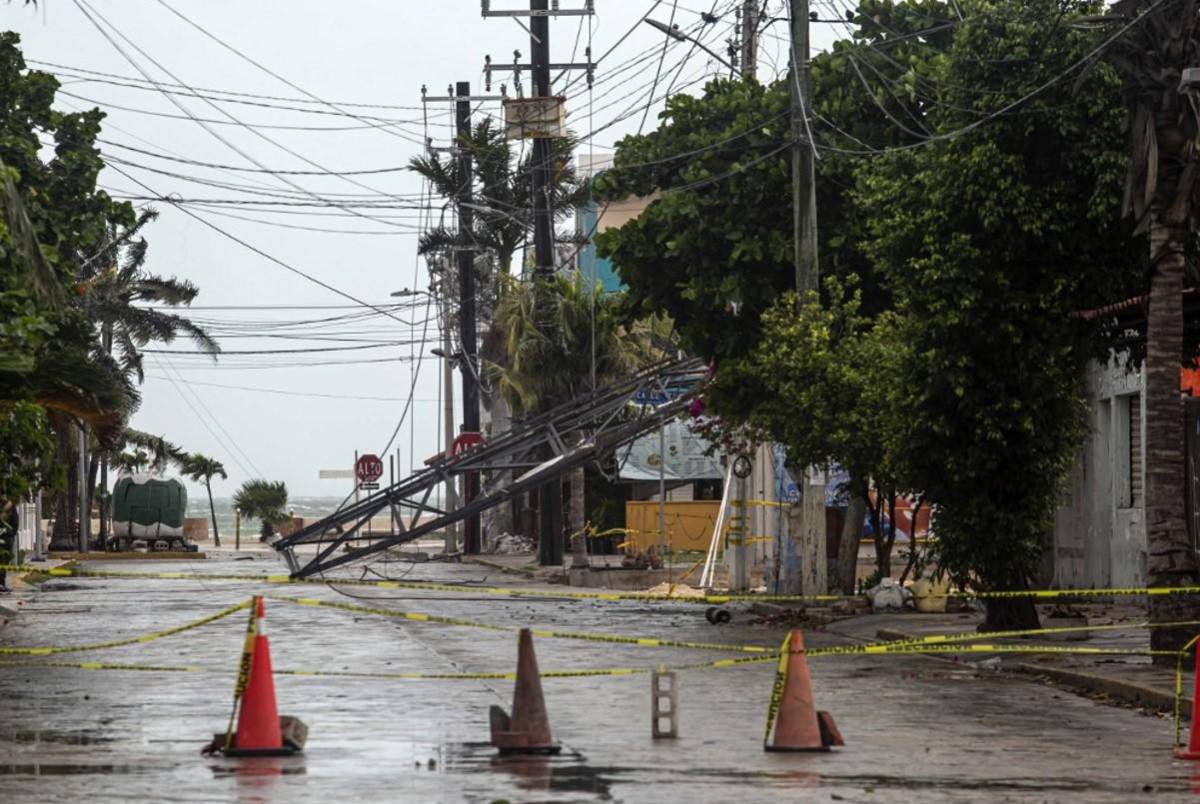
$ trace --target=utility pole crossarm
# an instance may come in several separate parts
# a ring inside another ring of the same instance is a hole
[[[481,0],[482,17],[513,17],[544,18],[555,16],[591,16],[595,13],[594,0],[584,0],[584,8],[560,9],[559,0],[553,0],[549,7],[543,8],[517,9],[506,9],[492,10],[490,0]]]

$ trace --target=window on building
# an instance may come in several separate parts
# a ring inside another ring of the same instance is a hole
[[[1127,464],[1128,468],[1128,507],[1140,509],[1143,505],[1143,463],[1141,413],[1141,403],[1140,394],[1133,394],[1128,397],[1129,402],[1127,406],[1128,414],[1129,451]]]

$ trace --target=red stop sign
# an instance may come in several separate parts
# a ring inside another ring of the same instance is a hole
[[[358,480],[363,483],[372,483],[378,480],[383,474],[383,464],[381,460],[377,455],[371,454],[365,454],[359,457],[356,466],[356,475]]]

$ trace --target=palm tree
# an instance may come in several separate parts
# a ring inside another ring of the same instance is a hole
[[[211,481],[212,477],[219,475],[222,480],[227,479],[227,474],[223,464],[216,459],[197,453],[190,456],[184,467],[184,473],[194,481],[204,483],[210,504],[210,512],[213,525],[215,547],[220,547],[219,532],[211,488]],[[284,503],[286,505],[286,491]]]
[[[1186,524],[1185,507],[1183,410],[1179,391],[1183,327],[1182,295],[1186,252],[1196,233],[1196,202],[1198,186],[1197,119],[1196,95],[1181,90],[1182,70],[1200,65],[1200,21],[1196,0],[1118,0],[1110,10],[1129,26],[1115,43],[1109,58],[1124,77],[1126,99],[1130,112],[1131,152],[1124,206],[1137,222],[1137,234],[1149,233],[1151,267],[1144,367],[1146,425],[1145,516],[1148,551],[1148,579],[1151,586],[1191,586],[1197,584],[1200,574]],[[1200,611],[1187,595],[1163,595],[1150,598],[1151,621],[1164,622],[1195,620]],[[1181,649],[1191,636],[1190,629],[1151,629],[1151,648],[1161,651]]]
[[[142,450],[136,448],[132,451],[122,451],[113,458],[113,464],[118,470],[126,472],[130,474],[139,473],[145,470],[150,463],[150,458],[149,454]]]
[[[288,496],[286,485],[281,481],[274,482],[259,479],[247,480],[235,494],[233,500],[235,508],[247,517],[261,519],[261,539],[266,542],[274,533],[274,523],[284,519]]]
[[[474,230],[468,233],[460,233],[441,224],[422,234],[418,242],[419,254],[428,255],[445,251],[455,246],[476,245],[493,253],[500,273],[507,273],[516,253],[525,243],[533,227],[532,194],[532,151],[514,162],[511,144],[504,132],[495,128],[490,119],[485,119],[457,143],[472,157]],[[585,191],[570,163],[575,141],[569,137],[551,140],[551,159],[556,166],[552,189],[552,203],[556,218],[561,219],[572,211]],[[408,168],[429,181],[434,193],[448,200],[457,199],[463,184],[462,165],[457,157],[444,159],[434,154],[412,158]]]
[[[144,380],[142,349],[151,342],[170,344],[180,334],[190,337],[200,349],[215,357],[220,351],[218,344],[205,330],[187,318],[154,306],[178,307],[190,304],[198,294],[198,288],[189,281],[149,274],[144,268],[149,244],[140,234],[145,226],[157,218],[156,210],[145,209],[130,227],[110,223],[105,246],[94,254],[80,255],[77,287],[79,307],[100,336],[96,360],[115,360],[123,377],[135,378],[139,384]],[[109,455],[103,449],[92,452],[88,470],[88,481],[93,484],[98,468],[103,489],[101,523],[107,522],[107,471]],[[161,466],[161,452],[156,452],[155,467]],[[179,463],[179,455],[170,456]]]
[[[190,281],[150,274],[144,268],[148,247],[147,240],[138,236],[145,225],[157,218],[157,211],[148,208],[140,214],[132,227],[110,226],[108,243],[102,251],[86,258],[80,273],[81,307],[90,320],[100,329],[102,345],[106,352],[115,353],[122,370],[127,374],[136,376],[139,383],[144,380],[142,348],[151,342],[171,344],[178,335],[187,335],[202,350],[215,357],[221,348],[205,329],[193,323],[189,318],[151,306],[179,307],[190,305],[200,290]]]
[[[535,414],[583,394],[595,385],[601,385],[628,374],[662,355],[651,334],[652,322],[642,322],[628,329],[621,324],[618,296],[604,294],[598,285],[589,286],[580,272],[569,278],[561,274],[548,281],[541,294],[531,283],[508,279],[497,312],[496,327],[503,336],[503,362],[486,364],[486,376],[517,413]],[[587,567],[584,482],[586,470],[582,466],[572,470],[568,522],[574,567]],[[535,315],[541,298],[551,298],[550,327],[546,329]],[[585,434],[575,432],[570,438],[580,441]]]
[[[486,118],[456,144],[472,159],[473,226],[464,233],[440,224],[420,236],[417,250],[430,261],[432,272],[437,265],[452,265],[456,249],[467,245],[480,249],[473,264],[476,277],[476,317],[485,330],[478,352],[482,362],[503,362],[503,356],[498,350],[500,339],[494,324],[496,306],[506,285],[501,279],[508,274],[516,254],[527,244],[533,225],[533,161],[531,152],[517,159],[505,134]],[[586,193],[573,168],[571,158],[575,143],[570,137],[551,140],[551,157],[555,167],[552,188],[552,206],[557,221],[567,217]],[[410,160],[409,168],[429,182],[433,192],[450,202],[457,200],[464,183],[463,165],[457,155],[443,160],[435,153]],[[503,431],[510,427],[510,413],[506,400],[483,387],[480,394],[484,430]],[[514,529],[510,506],[497,506],[484,513],[485,528],[494,533]],[[456,270],[442,270],[441,292],[447,299],[458,300],[460,283]],[[512,473],[500,470],[488,482],[493,491],[510,483]],[[453,332],[458,332],[457,314],[451,313],[444,324]]]

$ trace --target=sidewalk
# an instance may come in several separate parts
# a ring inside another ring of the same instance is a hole
[[[941,652],[931,655],[971,667],[1016,673],[1061,686],[1097,699],[1173,714],[1175,705],[1175,669],[1153,665],[1149,656],[1070,653],[995,654]],[[826,630],[860,641],[892,641],[939,634],[975,633],[983,613],[925,614],[907,613],[870,615],[841,620],[831,623]],[[1002,639],[990,639],[982,634],[978,642],[1071,649],[1078,647],[1143,650],[1148,648],[1149,630],[1144,628],[1131,628],[1127,630],[1091,631],[1087,640],[1067,640],[1064,635]],[[1089,626],[1139,623],[1146,619],[1146,612],[1138,606],[1097,605],[1075,607],[1087,614]],[[1185,671],[1181,710],[1184,718],[1190,717],[1193,689],[1193,672]]]

